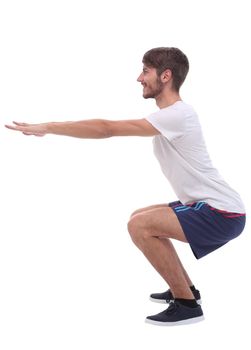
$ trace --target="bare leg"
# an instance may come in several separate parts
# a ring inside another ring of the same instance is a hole
[[[187,282],[190,287],[193,286],[193,283],[190,278],[184,267],[179,258],[178,255],[175,250],[174,250],[176,254],[177,258],[177,260],[179,263],[181,267],[185,278]],[[166,244],[166,238],[161,240],[164,242],[162,243]]]
[[[153,266],[157,270],[167,283],[170,287],[175,298],[193,299],[194,297],[189,287],[190,287],[185,277],[184,272],[181,266],[176,252],[170,240],[166,240],[165,245],[162,240],[161,240],[156,237],[152,237],[140,247],[143,253]],[[156,255],[156,251],[158,252]]]
[[[187,243],[184,233],[175,214],[171,208],[160,208],[141,213],[132,217],[128,225],[128,229],[133,241],[146,257],[153,266],[160,274],[169,285],[175,298],[194,299],[194,297],[190,289],[190,278],[184,274],[184,269],[171,242],[168,238],[174,238]],[[161,238],[165,237],[165,243]]]
[[[158,205],[154,205],[139,209],[135,211],[131,214],[131,219],[136,215],[145,213],[146,212],[150,210],[158,209],[162,208],[166,209],[165,208],[169,207],[169,204],[156,204]],[[192,286],[193,284],[188,274],[184,268],[175,250],[176,249],[173,249],[176,254],[177,261],[182,269],[184,276],[189,286]],[[166,239],[164,236],[163,240],[162,240],[165,245],[169,246],[169,243],[166,244]],[[170,285],[169,286],[170,288]]]
[[[158,205],[154,205],[138,209],[132,213],[130,218],[131,218],[136,215],[147,211],[159,208],[165,208],[170,206],[167,204],[156,204]]]

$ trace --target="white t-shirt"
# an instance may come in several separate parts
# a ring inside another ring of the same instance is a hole
[[[145,119],[149,122],[162,134],[153,137],[154,152],[160,164],[162,171],[170,183],[179,200],[185,205],[191,203],[199,201],[203,201],[207,203],[211,206],[218,209],[238,213],[245,213],[245,209],[239,194],[235,191],[226,183],[212,163],[206,147],[198,117],[196,113],[192,107],[182,101],[177,102],[150,115]]]

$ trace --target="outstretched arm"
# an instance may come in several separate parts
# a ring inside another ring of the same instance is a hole
[[[147,120],[143,119],[114,121],[101,119],[92,119],[90,120],[63,122],[54,122],[38,124],[32,124],[13,122],[13,125],[4,125],[9,129],[22,132],[23,134],[28,135],[43,136],[47,134],[51,134],[69,136],[81,138],[107,138],[117,136],[153,136],[159,134],[159,131],[154,128]]]

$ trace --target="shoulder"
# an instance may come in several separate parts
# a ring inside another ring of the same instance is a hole
[[[161,123],[169,125],[172,124],[179,124],[184,122],[187,118],[195,113],[192,107],[182,101],[178,101],[172,105],[169,106],[161,109],[149,115],[146,119],[153,122]]]

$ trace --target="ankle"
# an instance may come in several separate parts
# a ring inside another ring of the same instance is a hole
[[[192,308],[196,308],[198,305],[195,299],[187,299],[179,298],[175,298],[175,301],[177,301],[181,304],[188,307]]]

